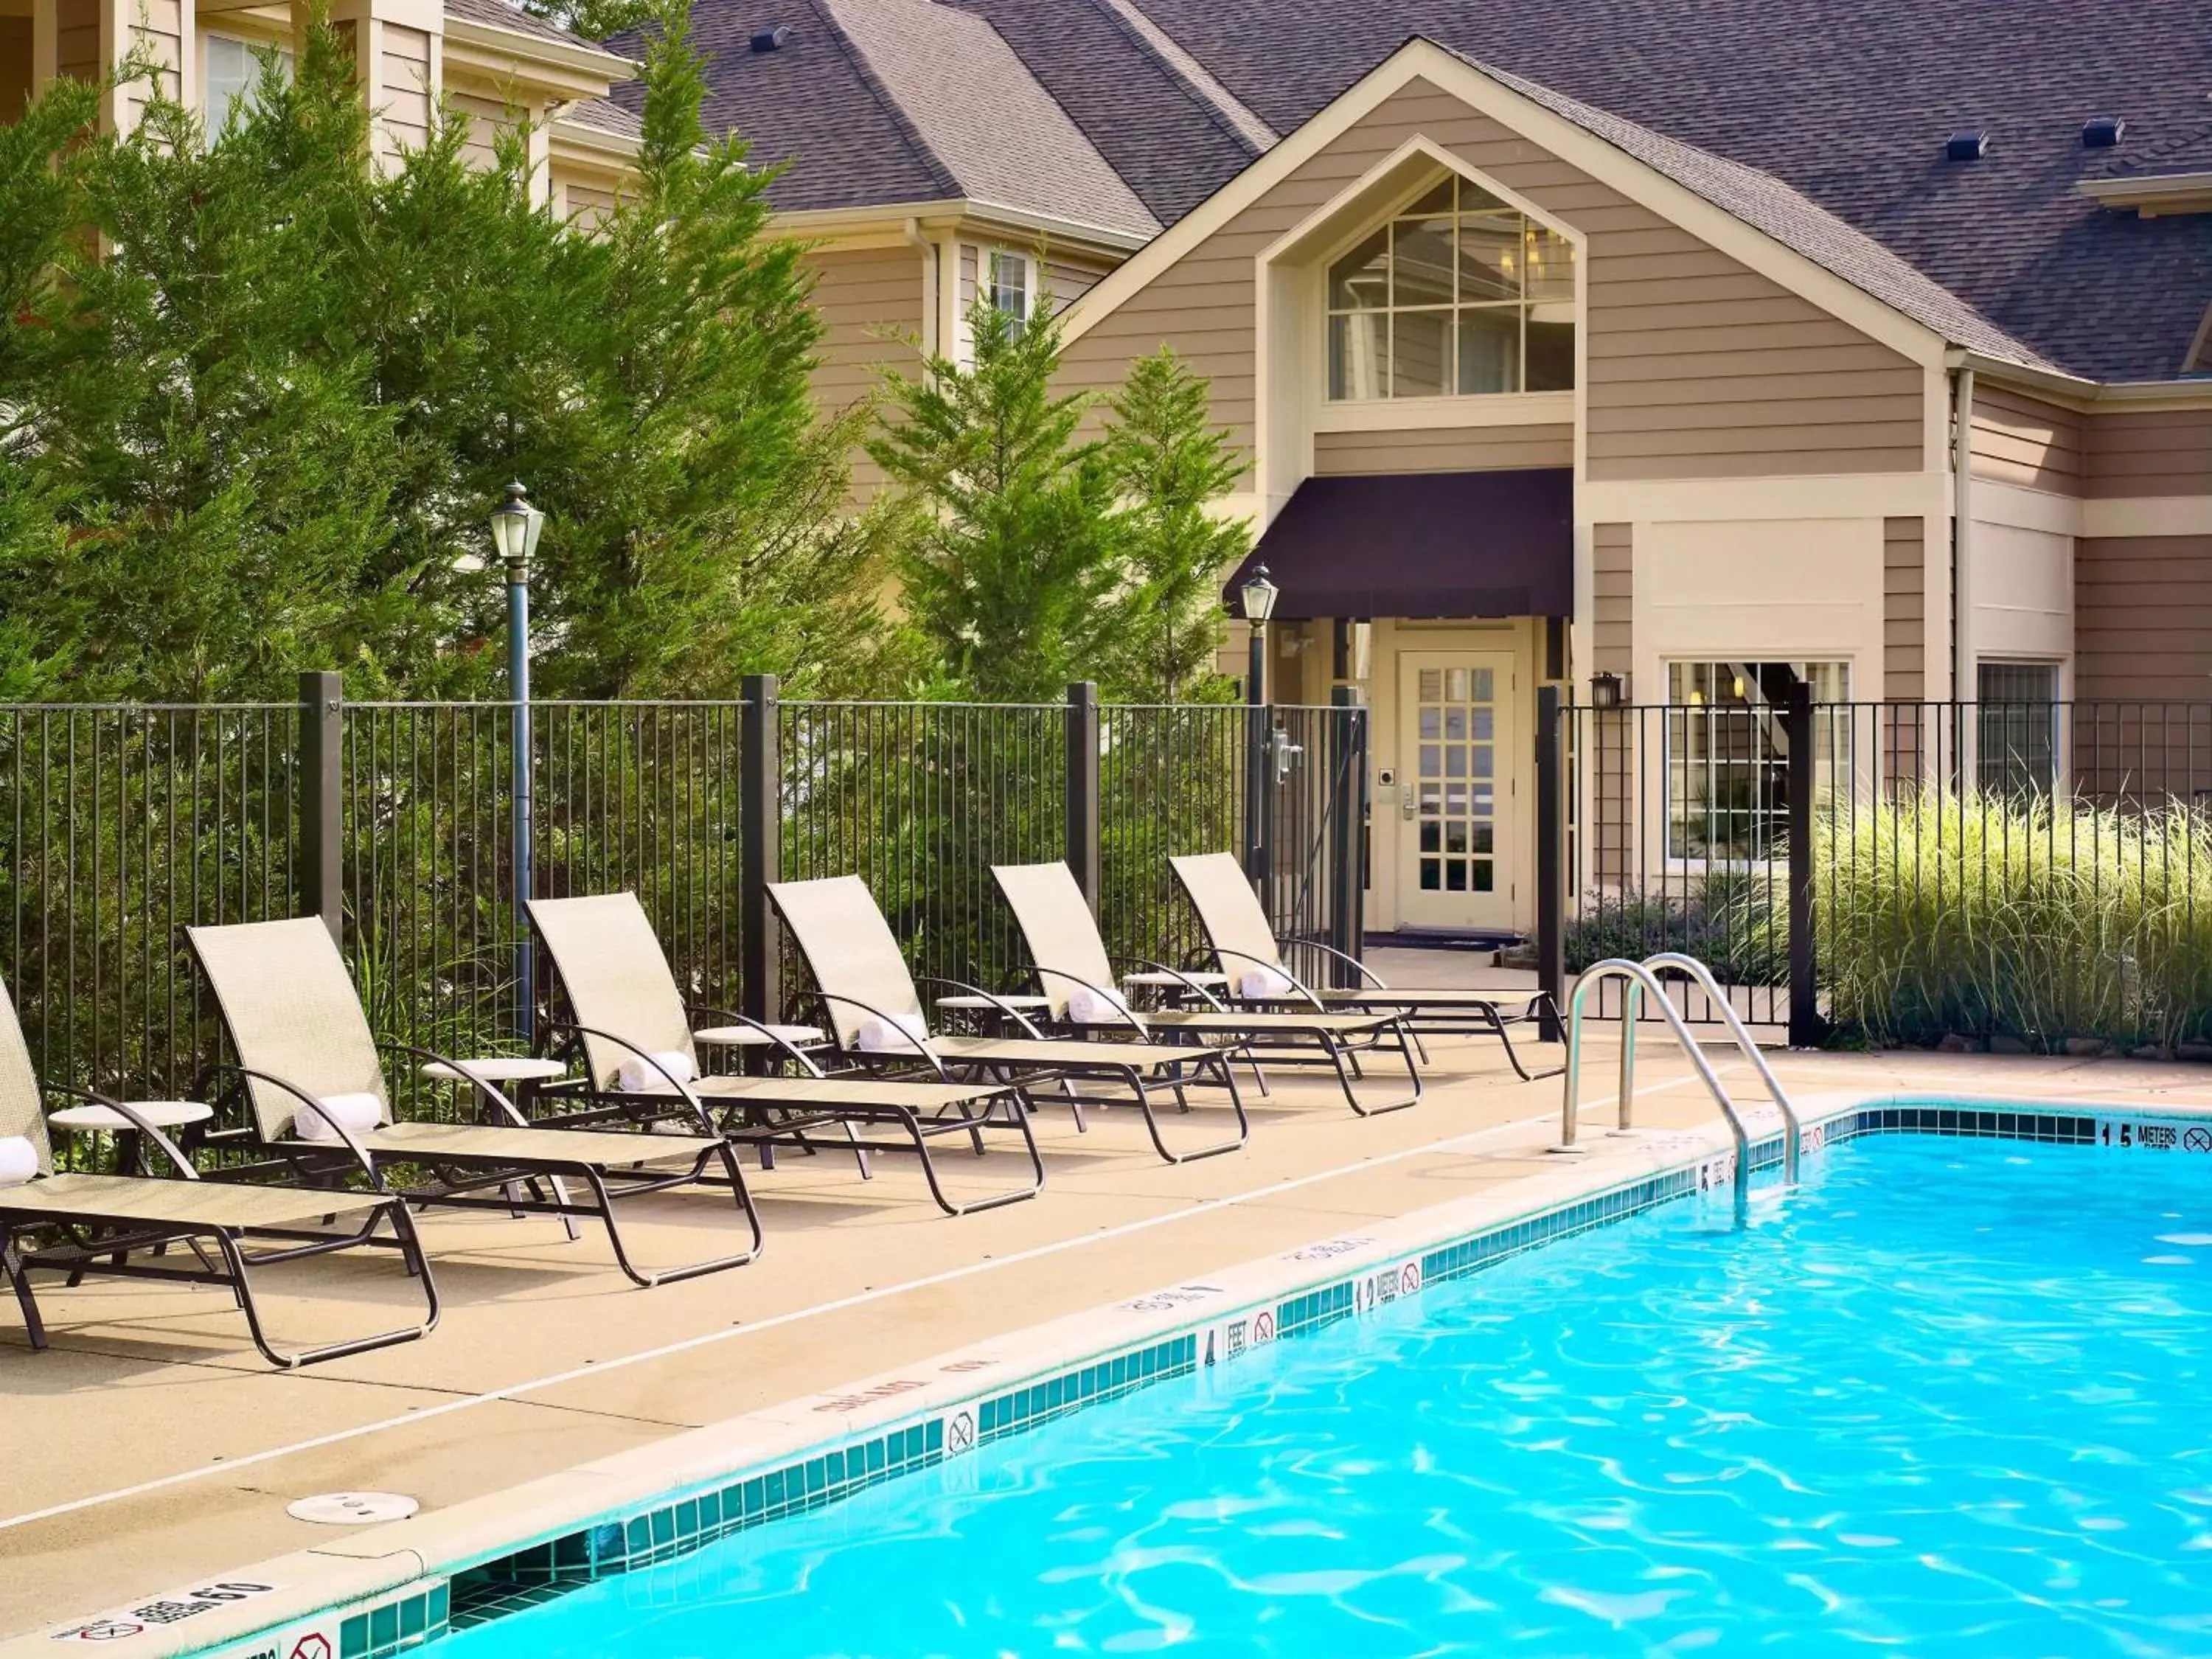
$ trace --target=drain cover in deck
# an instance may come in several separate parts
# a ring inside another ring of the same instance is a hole
[[[319,1494],[301,1498],[288,1504],[288,1513],[295,1518],[314,1523],[330,1525],[356,1525],[402,1520],[415,1515],[419,1506],[416,1499],[405,1495],[372,1492],[346,1492]]]

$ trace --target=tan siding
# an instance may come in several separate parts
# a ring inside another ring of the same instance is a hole
[[[1632,750],[1637,734],[1634,714],[1596,713],[1582,729],[1595,805],[1588,851],[1589,879],[1601,888],[1622,887],[1638,864],[1632,831]],[[1632,526],[1617,523],[1593,526],[1592,673],[1620,675],[1632,696],[1633,568]]]
[[[569,216],[580,218],[586,228],[593,227],[615,210],[617,198],[614,190],[556,174],[556,185],[565,194],[566,211]]]
[[[1243,446],[1253,443],[1255,258],[1266,246],[1410,139],[1425,136],[1589,236],[1589,477],[1598,480],[1921,470],[1924,385],[1918,367],[1424,82],[1414,81],[1072,343],[1065,373],[1076,386],[1110,386],[1130,357],[1169,342],[1214,381],[1214,412]]]
[[[920,365],[917,341],[922,327],[922,278],[921,256],[917,250],[903,248],[817,252],[808,257],[817,278],[813,301],[826,330],[813,389],[825,410],[842,410],[867,398],[879,385],[886,367],[912,371]],[[856,450],[854,459],[855,491],[864,497],[880,487],[884,478],[873,462]]]
[[[1925,694],[1925,520],[1918,517],[1895,517],[1884,520],[1884,692],[1889,701],[1918,701]]]
[[[1571,423],[1481,428],[1447,428],[1381,431],[1323,432],[1315,435],[1315,471],[1317,475],[1404,473],[1571,466],[1573,457],[1573,434]]]
[[[1973,476],[2068,495],[2078,494],[2084,469],[2082,417],[2075,413],[2003,387],[1978,386],[1974,399],[1972,441]]]
[[[27,17],[0,17],[0,122],[11,124],[20,118],[29,95],[33,70],[33,58],[32,21]]]
[[[184,16],[180,0],[133,0],[123,14],[129,21],[131,41],[163,67],[159,77],[161,94],[173,100],[181,100]],[[125,126],[134,126],[150,100],[154,90],[149,81],[131,82],[121,90]]]
[[[2087,495],[2101,498],[2212,495],[2212,409],[2098,413],[2087,421]]]
[[[1632,659],[1632,527],[1626,524],[1601,524],[1593,526],[1593,672],[1628,676]]]
[[[417,148],[427,142],[434,106],[428,80],[429,40],[427,32],[387,22],[381,27],[382,58],[381,126],[388,143],[405,149]]]
[[[497,99],[447,88],[447,97],[454,112],[467,119],[468,126],[463,153],[469,165],[489,171],[496,164],[495,145],[502,130],[511,124],[513,116],[507,106]]]
[[[1064,310],[1085,295],[1110,271],[1111,266],[1088,261],[1079,261],[1048,251],[1043,282],[1053,297],[1055,310]]]
[[[2212,696],[2212,536],[2081,538],[2075,543],[2075,695],[2080,697],[2202,702]]]
[[[100,17],[102,0],[54,0],[56,9],[58,69],[60,75],[86,81],[99,79],[102,70]]]

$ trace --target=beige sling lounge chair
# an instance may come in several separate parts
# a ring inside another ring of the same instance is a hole
[[[644,1288],[743,1265],[757,1257],[763,1242],[759,1220],[732,1147],[699,1113],[696,1135],[649,1134],[641,1131],[572,1129],[533,1125],[500,1090],[468,1073],[466,1063],[372,1034],[344,962],[322,921],[308,918],[187,929],[240,1062],[211,1070],[243,1082],[260,1141],[307,1176],[319,1175],[336,1161],[419,1166],[434,1173],[434,1182],[400,1190],[409,1203],[559,1215],[574,1237],[576,1217],[597,1217],[605,1228],[617,1265],[632,1282]],[[647,1272],[633,1263],[613,1210],[616,1200],[693,1184],[716,1186],[725,1178],[751,1239],[742,1251],[672,1268]],[[383,1057],[385,1050],[443,1064],[470,1080],[488,1125],[392,1121]],[[381,1115],[375,1127],[357,1133],[323,1114],[344,1146],[301,1139],[294,1121],[331,1097],[373,1095]],[[571,1200],[564,1183],[573,1178],[589,1190],[589,1201]]]
[[[7,988],[0,984],[0,1137],[25,1137],[32,1144],[38,1175],[24,1183],[0,1186],[0,1273],[14,1292],[34,1350],[49,1346],[30,1275],[40,1271],[60,1272],[74,1285],[86,1273],[219,1285],[229,1289],[244,1314],[254,1347],[275,1367],[288,1370],[416,1340],[434,1329],[439,1316],[438,1295],[403,1199],[385,1188],[364,1159],[358,1167],[373,1190],[343,1192],[204,1179],[177,1145],[126,1102],[37,1079]],[[423,1321],[410,1327],[303,1350],[283,1351],[271,1344],[262,1320],[251,1271],[272,1264],[351,1249],[396,1247],[409,1273],[420,1280],[427,1306]],[[149,1157],[155,1151],[178,1172],[176,1178],[55,1172],[43,1109],[47,1093],[105,1105],[133,1127]],[[250,1237],[291,1241],[280,1249],[247,1250]],[[185,1246],[191,1258],[160,1259],[172,1243]],[[350,1232],[328,1231],[341,1218],[354,1224]],[[374,1236],[388,1221],[392,1238]]]
[[[532,900],[532,925],[551,955],[576,1024],[565,1029],[581,1039],[588,1075],[575,1090],[542,1092],[548,1104],[574,1099],[590,1115],[655,1117],[682,1103],[670,1091],[623,1089],[619,1073],[638,1053],[684,1057],[683,1095],[721,1116],[720,1131],[730,1139],[759,1147],[765,1167],[779,1146],[817,1152],[814,1133],[833,1128],[844,1137],[826,1145],[854,1152],[864,1177],[870,1176],[870,1154],[914,1152],[934,1202],[949,1216],[980,1212],[1035,1196],[1045,1177],[1022,1089],[1014,1083],[969,1084],[826,1077],[809,1056],[761,1024],[733,1012],[687,1007],[651,922],[634,893]],[[1011,1131],[1021,1137],[1032,1175],[1028,1184],[958,1204],[947,1196],[928,1143],[946,1135],[964,1135],[981,1156],[985,1131]],[[701,1076],[693,1019],[755,1030],[799,1073],[795,1076]],[[901,1131],[902,1139],[862,1139],[857,1130],[868,1126]]]
[[[1016,1010],[980,988],[932,976],[922,980],[985,998],[1028,1036],[1013,1039],[930,1034],[915,979],[873,896],[858,876],[770,884],[770,895],[807,960],[843,1058],[860,1066],[925,1071],[946,1080],[957,1074],[1062,1083],[1081,1122],[1082,1106],[1137,1104],[1158,1155],[1174,1164],[1225,1153],[1242,1146],[1249,1125],[1231,1066],[1243,1058],[1238,1046],[1117,1042],[1047,1037]],[[1172,1149],[1163,1138],[1151,1091],[1163,1088],[1187,1111],[1190,1087],[1214,1083],[1226,1089],[1237,1126],[1236,1137],[1184,1152]],[[1086,1096],[1073,1091],[1076,1079],[1117,1082],[1129,1091],[1127,1097]],[[872,1025],[884,1046],[872,1048],[866,1041]]]
[[[1401,1014],[1417,1043],[1421,1034],[1494,1036],[1500,1041],[1510,1064],[1522,1081],[1558,1075],[1561,1068],[1531,1073],[1516,1051],[1509,1027],[1534,1024],[1539,1034],[1559,1030],[1557,1009],[1548,994],[1538,993],[1518,1012],[1503,1012],[1499,1000],[1488,992],[1472,988],[1392,988],[1362,963],[1316,940],[1299,939],[1297,945],[1355,969],[1363,982],[1352,988],[1322,988],[1308,984],[1287,966],[1265,910],[1237,860],[1228,853],[1172,857],[1170,863],[1196,911],[1221,968],[1235,987],[1252,969],[1273,969],[1288,984],[1281,994],[1248,1000],[1293,1004],[1318,1010],[1389,1010]]]
[[[1074,875],[1064,863],[993,866],[993,874],[1021,927],[1055,1024],[1071,1024],[1071,1001],[1086,1001],[1091,1014],[1118,1014],[1104,1029],[1134,1031],[1140,1040],[1194,1037],[1270,1045],[1266,1058],[1297,1061],[1308,1056],[1279,1053],[1280,1045],[1309,1043],[1333,1064],[1348,1104],[1358,1115],[1373,1115],[1413,1106],[1422,1096],[1422,1081],[1402,1020],[1394,1012],[1266,1012],[1219,1007],[1138,1013],[1121,997],[1113,962]],[[1361,1055],[1395,1052],[1406,1066],[1411,1093],[1378,1103],[1363,1098]],[[1191,991],[1211,1004],[1214,999],[1191,981]]]

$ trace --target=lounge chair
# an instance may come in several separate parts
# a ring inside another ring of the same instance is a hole
[[[993,873],[1024,934],[1055,1024],[1134,1032],[1140,1041],[1188,1037],[1273,1045],[1310,1043],[1333,1065],[1349,1106],[1363,1117],[1410,1107],[1422,1097],[1422,1081],[1401,1018],[1395,1012],[1277,1012],[1224,1008],[1194,981],[1185,981],[1190,993],[1210,1006],[1141,1013],[1132,1008],[1117,980],[1115,966],[1074,875],[1064,863],[993,866]],[[1362,1100],[1360,1056],[1394,1052],[1403,1060],[1411,1086],[1411,1094],[1380,1103]],[[1280,1053],[1271,1045],[1267,1059],[1298,1062],[1307,1055]],[[1143,968],[1173,973],[1146,962]]]
[[[0,1176],[0,1273],[12,1289],[34,1350],[49,1346],[30,1276],[39,1271],[60,1271],[72,1285],[87,1273],[220,1285],[232,1291],[255,1347],[274,1367],[289,1370],[416,1340],[434,1328],[439,1318],[438,1295],[403,1199],[386,1188],[365,1159],[357,1166],[373,1190],[355,1193],[204,1179],[184,1152],[131,1104],[82,1089],[39,1080],[5,985],[0,987],[0,1155],[18,1176],[26,1164],[33,1171],[27,1180]],[[251,1271],[278,1262],[370,1246],[396,1249],[421,1285],[428,1308],[421,1323],[376,1334],[288,1352],[271,1346],[261,1316]],[[43,1108],[50,1092],[106,1107],[175,1170],[176,1179],[55,1171]],[[247,1251],[246,1240],[257,1237],[290,1240],[283,1248]],[[185,1246],[191,1261],[153,1259],[172,1244]],[[327,1231],[339,1217],[356,1224],[349,1233]],[[374,1237],[388,1221],[392,1238]]]
[[[1362,963],[1317,940],[1299,939],[1296,945],[1353,969],[1364,982],[1350,988],[1309,985],[1288,967],[1264,908],[1237,858],[1226,853],[1171,857],[1170,866],[1194,906],[1215,956],[1240,1000],[1263,1004],[1293,1004],[1318,1010],[1392,1010],[1402,1014],[1417,1042],[1422,1034],[1495,1036],[1501,1042],[1509,1062],[1522,1081],[1559,1075],[1560,1067],[1532,1073],[1516,1052],[1509,1027],[1542,1024],[1547,1011],[1556,1021],[1557,1007],[1547,993],[1538,993],[1517,1012],[1504,1013],[1500,1000],[1487,992],[1472,988],[1391,988]]]
[[[771,885],[770,895],[809,964],[842,1057],[857,1066],[912,1072],[919,1069],[946,1081],[958,1075],[1060,1083],[1079,1116],[1084,1105],[1137,1105],[1158,1157],[1174,1164],[1237,1151],[1250,1127],[1231,1066],[1243,1056],[1237,1045],[1202,1046],[1049,1038],[1002,999],[963,982],[930,976],[922,981],[981,998],[1027,1036],[1010,1038],[932,1034],[915,980],[872,893],[856,875]],[[1188,1111],[1190,1086],[1214,1083],[1226,1089],[1237,1127],[1235,1138],[1179,1152],[1163,1139],[1151,1091],[1164,1088]],[[1129,1091],[1127,1098],[1086,1096],[1074,1091],[1075,1079],[1118,1082]]]
[[[373,1035],[342,957],[322,921],[311,917],[186,930],[219,1006],[240,1063],[210,1069],[243,1084],[260,1141],[311,1179],[357,1160],[381,1174],[387,1165],[419,1166],[435,1179],[399,1192],[410,1204],[560,1215],[573,1238],[576,1217],[596,1217],[603,1223],[620,1271],[642,1288],[744,1265],[759,1254],[762,1228],[732,1149],[693,1101],[694,1135],[534,1126],[502,1092],[459,1060]],[[718,1164],[751,1237],[746,1249],[676,1267],[647,1272],[632,1262],[613,1209],[616,1200],[694,1184],[720,1184],[708,1169]],[[393,1122],[382,1056],[387,1051],[441,1065],[468,1082],[490,1123]],[[373,1101],[374,1125],[354,1129],[324,1103]],[[301,1135],[297,1121],[313,1110],[344,1146]],[[588,1189],[589,1200],[571,1200],[565,1183],[572,1178]]]
[[[688,1094],[720,1117],[723,1135],[759,1148],[766,1165],[778,1146],[817,1152],[812,1133],[834,1128],[844,1137],[830,1146],[854,1152],[866,1177],[872,1152],[915,1152],[934,1202],[949,1216],[975,1212],[1035,1196],[1045,1175],[1019,1085],[996,1082],[980,1085],[826,1077],[810,1056],[770,1027],[732,1012],[686,1006],[665,953],[635,895],[625,893],[532,901],[529,908],[534,927],[551,955],[575,1024],[563,1028],[582,1040],[587,1076],[572,1090],[557,1086],[539,1096],[549,1105],[573,1102],[590,1115],[653,1118],[678,1103],[672,1091],[638,1087],[637,1053],[653,1054],[684,1078]],[[980,1155],[986,1130],[1009,1130],[1021,1136],[1033,1175],[1026,1185],[957,1204],[944,1191],[928,1142],[946,1135],[965,1135]],[[694,1018],[757,1033],[760,1047],[779,1053],[796,1076],[701,1075]],[[862,1139],[857,1127],[888,1126],[903,1133],[902,1139]]]

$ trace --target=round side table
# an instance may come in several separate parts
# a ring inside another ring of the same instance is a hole
[[[1038,994],[1011,994],[994,998],[979,994],[963,994],[936,998],[934,1007],[955,1015],[962,1025],[980,1033],[994,1022],[1020,1031],[1006,1011],[1010,1010],[1024,1014],[1050,1012],[1050,998]]]
[[[90,1134],[112,1133],[117,1137],[115,1154],[117,1173],[127,1173],[133,1164],[143,1172],[147,1172],[143,1147],[139,1146],[137,1125],[107,1106],[89,1103],[54,1110],[47,1118],[49,1125],[65,1133]],[[144,1120],[156,1128],[165,1130],[189,1127],[212,1119],[215,1109],[200,1102],[165,1100],[126,1102]]]
[[[1180,975],[1158,970],[1147,970],[1123,975],[1122,986],[1147,994],[1147,999],[1153,1006],[1164,1008],[1178,1006],[1191,996],[1193,987],[1213,993],[1226,990],[1229,975],[1218,971],[1194,971]]]

